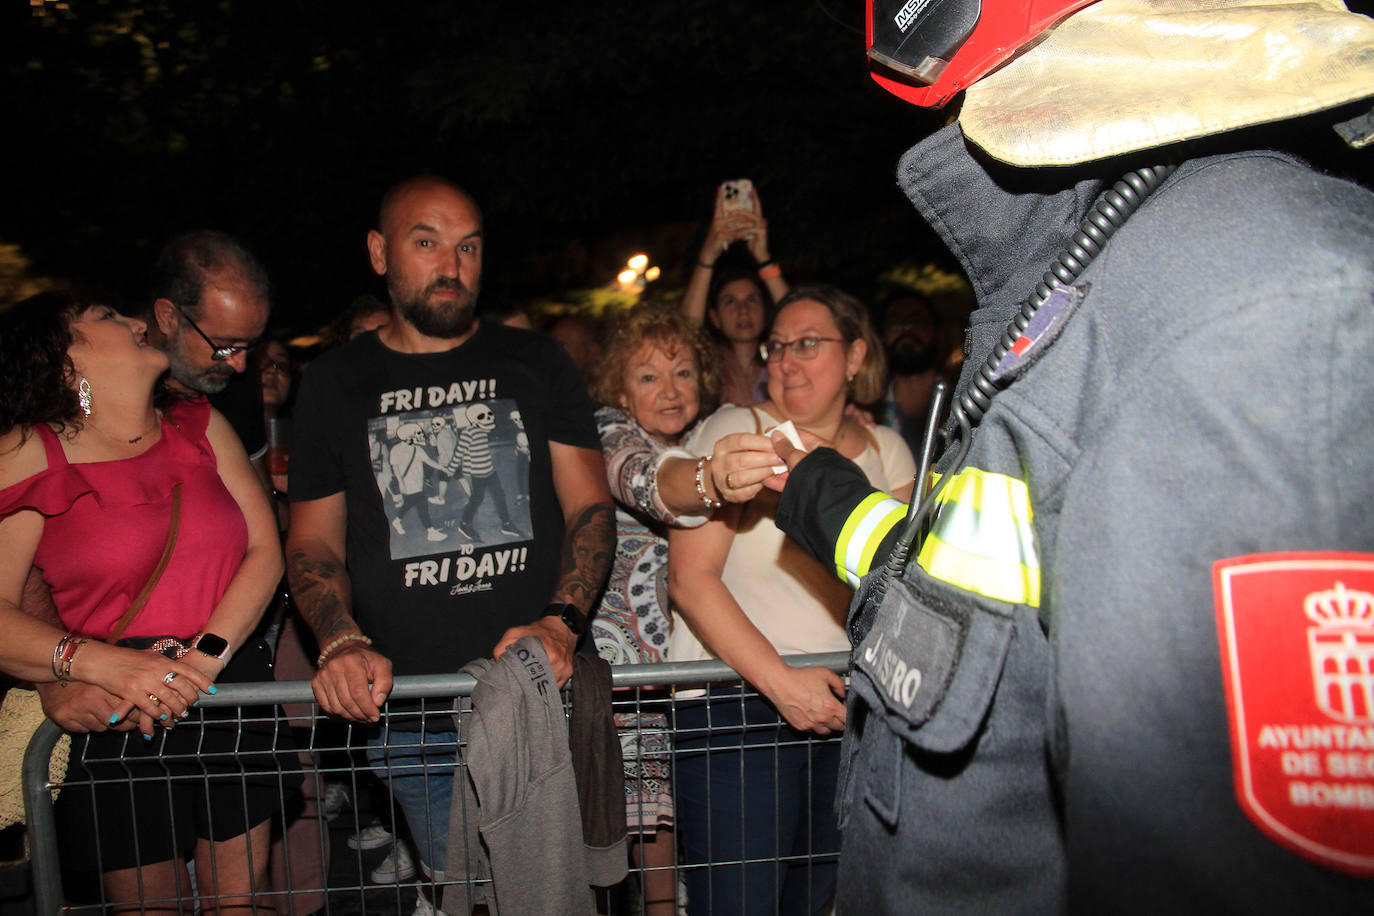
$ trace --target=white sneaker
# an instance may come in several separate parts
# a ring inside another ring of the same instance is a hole
[[[370,879],[373,883],[382,884],[395,884],[412,879],[416,873],[416,866],[408,846],[403,841],[397,840],[393,850],[370,874]]]
[[[432,903],[421,894],[417,894],[416,906],[413,912],[413,916],[448,916],[445,912],[434,907]]]
[[[369,850],[391,845],[393,838],[392,833],[383,825],[379,822],[374,822],[348,838],[346,842],[349,848],[356,850]]]
[[[321,809],[326,820],[330,822],[334,821],[344,809],[351,805],[351,796],[346,785],[338,782],[325,783]]]

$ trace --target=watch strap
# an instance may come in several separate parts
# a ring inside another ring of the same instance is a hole
[[[574,635],[580,637],[585,634],[589,622],[587,616],[572,603],[550,603],[545,609],[543,617],[556,617],[562,621]]]

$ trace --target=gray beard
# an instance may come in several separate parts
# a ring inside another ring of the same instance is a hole
[[[203,394],[215,394],[223,391],[236,373],[227,363],[216,364],[210,367],[198,370],[191,367],[182,354],[180,346],[176,343],[170,341],[166,352],[168,357],[171,376],[181,385],[189,390]]]

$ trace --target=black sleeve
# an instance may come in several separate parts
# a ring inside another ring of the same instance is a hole
[[[818,448],[802,460],[790,473],[778,505],[775,522],[777,527],[800,544],[817,559],[829,566],[836,564],[836,547],[847,523],[865,500],[882,492],[872,486],[861,469],[832,449]],[[886,556],[897,539],[900,526],[896,525],[886,532],[874,554],[878,562]]]

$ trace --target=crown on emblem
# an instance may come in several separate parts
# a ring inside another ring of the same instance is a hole
[[[1322,628],[1355,628],[1374,629],[1374,593],[1363,591],[1347,589],[1343,582],[1337,581],[1332,589],[1309,593],[1304,600],[1304,611],[1307,617]]]

